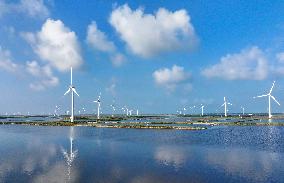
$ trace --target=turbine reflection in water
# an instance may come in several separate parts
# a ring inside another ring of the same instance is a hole
[[[67,171],[68,179],[70,182],[71,175],[71,171],[72,165],[74,161],[77,156],[78,152],[78,150],[73,150],[74,133],[74,127],[70,127],[70,133],[69,137],[70,143],[70,150],[69,152],[66,150],[62,148],[62,152],[67,164]]]

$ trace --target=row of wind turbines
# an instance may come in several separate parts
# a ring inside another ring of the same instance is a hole
[[[72,68],[71,66],[70,73],[71,73],[70,80],[70,84],[67,91],[66,91],[64,95],[66,95],[69,93],[71,93],[71,114],[70,118],[71,122],[74,122],[74,95],[75,93],[78,97],[79,95],[76,90],[74,85],[73,84],[73,75]],[[275,81],[274,81],[271,88],[267,94],[265,94],[258,96],[252,98],[257,98],[268,97],[268,117],[271,118],[272,118],[271,109],[271,99],[274,100],[280,107],[280,104],[272,94],[273,89],[275,85]],[[100,93],[97,100],[93,101],[93,102],[97,103],[97,119],[100,119],[101,107],[101,93]],[[228,107],[229,105],[233,105],[231,103],[227,101],[226,97],[224,97],[224,103],[219,107],[224,107],[224,116],[227,117]],[[121,109],[128,115],[132,115],[132,111],[134,110],[131,110],[126,107],[122,107]],[[200,106],[202,117],[204,114],[204,108],[205,106],[201,104],[201,108]],[[184,112],[186,109],[187,108],[183,108],[182,110],[176,112],[180,113],[178,114],[182,114],[182,111],[183,110]],[[114,112],[116,110],[114,105],[111,105],[111,106]],[[242,108],[243,115],[244,113],[244,107],[240,107]],[[137,110],[136,112],[138,116],[139,115],[139,111]],[[197,106],[194,106],[189,109],[192,109],[196,107]]]
[[[74,85],[73,84],[73,71],[71,66],[70,73],[70,84],[67,90],[64,94],[64,95],[68,95],[66,94],[71,93],[71,112],[70,121],[73,122],[74,122],[74,108],[75,110],[74,103],[74,99],[75,93],[78,97],[79,96],[78,92],[76,90]],[[101,109],[101,93],[100,93],[97,100],[96,100],[92,102],[97,103],[97,119],[100,119]],[[131,109],[129,109],[125,106],[120,109],[127,113],[125,114],[128,116],[130,115],[131,117],[133,110]],[[109,105],[112,107],[113,112],[117,111],[114,105],[114,104]],[[59,109],[58,105],[57,107],[56,105],[55,114],[56,114]],[[137,117],[139,115],[139,111],[137,108],[136,113]],[[84,107],[83,110],[85,110]]]
[[[273,89],[275,85],[275,81],[274,81],[271,88],[267,94],[265,94],[258,96],[252,98],[257,98],[268,97],[268,117],[271,118],[272,118],[271,107],[271,99],[274,100],[280,107],[280,104],[272,94]],[[224,107],[224,116],[227,117],[228,110],[228,106],[233,104],[227,101],[226,97],[224,97],[224,103],[219,107]],[[181,109],[183,110],[177,110],[178,115],[183,113],[185,115],[186,108]],[[200,108],[201,110],[201,116],[205,115],[204,114],[204,107],[205,107],[202,103]],[[241,107],[243,116],[245,112],[244,113],[245,108],[242,106]],[[194,108],[196,108],[196,106],[194,106],[189,108],[191,111]]]

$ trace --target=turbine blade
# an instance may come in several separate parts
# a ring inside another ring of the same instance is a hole
[[[275,84],[275,81],[274,81],[270,90],[269,94],[271,94]]]
[[[271,96],[271,97],[280,107],[280,103],[276,100],[274,96]]]
[[[224,102],[220,107],[224,106],[225,104]]]
[[[100,100],[101,96],[101,92],[99,93],[98,102]]]
[[[72,89],[77,96],[79,96],[79,94],[77,93],[75,88],[72,88]]]
[[[68,94],[70,91],[70,87],[65,93],[64,95]]]
[[[267,94],[263,95],[262,95],[254,97],[255,98],[259,98],[264,97],[269,95]]]

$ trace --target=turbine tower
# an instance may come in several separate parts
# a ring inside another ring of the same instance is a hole
[[[226,101],[226,97],[224,97],[224,102],[221,106],[221,107],[224,106],[224,113],[225,117],[227,117],[227,113],[228,109],[227,111],[228,106],[226,105],[232,105],[232,104]]]
[[[121,109],[125,112],[126,112],[127,117],[129,114],[129,110],[126,106]]]
[[[98,99],[95,101],[93,102],[97,103],[97,119],[100,119],[100,114],[101,102],[100,97],[101,99],[101,94],[100,92]]]
[[[254,98],[268,97],[268,112],[269,118],[272,118],[271,111],[271,97],[280,107],[280,103],[276,100],[274,96],[271,95],[273,89],[275,84],[275,81],[274,81],[270,90],[268,94],[266,94],[255,97]]]
[[[73,81],[72,74],[72,66],[71,68],[71,74],[70,85],[68,89],[65,93],[64,95],[69,94],[67,93],[71,92],[71,116],[70,118],[71,122],[74,122],[74,92],[78,97],[79,95],[76,91],[75,86],[73,86],[72,79]]]
[[[244,114],[245,108],[242,106],[241,107],[243,116]]]
[[[202,114],[201,113],[202,117],[204,113],[204,106],[205,105],[201,104],[201,108],[202,112],[201,110]]]
[[[111,106],[113,111],[112,116],[113,117],[115,113],[116,109],[114,104],[109,105]]]
[[[184,106],[183,111],[183,115],[186,115],[185,112],[187,110]]]

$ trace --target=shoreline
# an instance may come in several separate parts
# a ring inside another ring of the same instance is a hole
[[[18,125],[41,126],[82,126],[100,128],[110,128],[141,129],[162,129],[185,130],[205,130],[211,127],[216,126],[284,126],[284,122],[252,122],[250,121],[246,122],[242,121],[234,122],[216,122],[218,121],[208,122],[204,121],[180,122],[120,122],[118,121],[104,122],[76,121],[73,123],[65,121],[55,121],[51,122],[47,121],[27,121],[29,122],[23,121],[8,121],[6,122],[0,122],[0,125]]]

